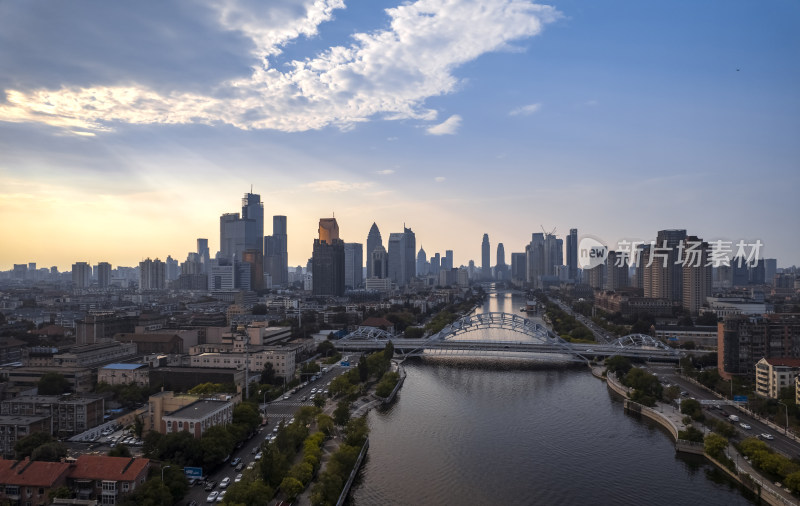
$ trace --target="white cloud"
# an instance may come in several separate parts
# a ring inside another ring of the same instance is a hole
[[[461,123],[462,118],[458,115],[452,115],[446,120],[442,123],[428,127],[427,130],[428,134],[435,135],[452,135],[456,133]]]
[[[447,179],[446,178],[441,176],[439,176],[434,178],[434,181],[438,183],[443,182]]]
[[[392,169],[385,169],[383,170],[376,171],[377,174],[382,175],[390,175],[396,172]]]
[[[509,113],[510,116],[527,116],[532,114],[538,111],[541,107],[541,103],[535,103],[523,106],[522,106],[511,111]]]
[[[306,184],[304,186],[314,192],[335,193],[356,190],[364,190],[372,186],[374,184],[369,182],[352,183],[336,180],[322,180]]]
[[[526,0],[421,0],[385,10],[390,20],[386,29],[353,34],[353,43],[347,46],[335,46],[313,56],[289,62],[284,72],[270,66],[268,58],[281,53],[284,45],[302,36],[316,36],[319,24],[333,20],[333,10],[345,7],[341,0],[307,0],[304,7],[256,3],[251,6],[242,0],[228,0],[218,8],[221,27],[240,32],[252,41],[253,70],[251,76],[220,83],[213,94],[204,95],[177,90],[165,94],[140,85],[112,83],[55,89],[6,90],[7,103],[0,104],[0,121],[43,123],[62,128],[101,131],[111,130],[115,122],[135,124],[228,124],[243,129],[273,129],[289,132],[323,128],[330,125],[345,129],[374,118],[397,119],[411,118],[432,121],[438,113],[424,106],[425,99],[455,91],[459,81],[452,73],[455,68],[486,53],[508,48],[512,42],[539,34],[544,25],[560,17],[553,7],[534,4]],[[438,136],[437,129],[454,128],[459,120],[453,115],[444,123],[428,130]]]

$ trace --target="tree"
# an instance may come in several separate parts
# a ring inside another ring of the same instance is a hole
[[[34,461],[57,462],[61,461],[67,454],[67,447],[61,443],[56,441],[54,442],[47,443],[36,448],[31,454],[31,460]]]
[[[108,452],[108,456],[113,457],[124,457],[129,458],[132,456],[129,448],[125,444],[120,444],[113,448]]]
[[[680,409],[682,414],[688,415],[694,419],[698,419],[702,416],[702,409],[700,404],[698,400],[692,399],[684,399],[681,403]]]
[[[317,426],[319,430],[323,432],[326,436],[330,436],[333,432],[334,426],[334,420],[328,415],[320,413],[317,417]]]
[[[274,368],[271,362],[266,362],[262,371],[260,381],[263,384],[275,385],[276,376],[275,373]]]
[[[679,439],[682,439],[695,442],[703,442],[704,439],[703,432],[691,425],[690,425],[684,430],[679,432]]]
[[[294,478],[290,477],[287,477],[282,480],[280,485],[280,489],[287,497],[291,502],[303,491],[305,487],[301,482]]]
[[[50,434],[43,432],[37,432],[18,440],[14,445],[15,457],[17,460],[21,460],[27,457],[30,457],[35,449],[45,444],[51,443],[55,441]]]
[[[623,377],[629,372],[632,367],[630,360],[626,357],[621,356],[617,355],[609,358],[606,361],[607,370],[612,373],[616,373],[619,378]]]
[[[235,441],[232,435],[222,425],[215,425],[207,429],[200,440],[203,453],[203,467],[212,468],[222,462],[226,456],[230,455],[235,445]]]
[[[699,326],[716,326],[718,322],[718,318],[716,314],[712,312],[705,312],[700,314],[695,323]]]
[[[316,353],[327,357],[330,354],[336,352],[336,348],[332,342],[328,340],[323,341],[317,346]]]
[[[176,466],[162,467],[164,477],[163,481],[167,486],[172,498],[172,504],[178,504],[181,499],[185,496],[189,488],[188,481],[185,474],[181,468]]]
[[[347,423],[345,430],[345,444],[359,447],[363,445],[367,437],[369,430],[365,416],[352,419]]]
[[[137,437],[137,438],[141,438],[142,436],[144,425],[142,418],[139,416],[135,416],[134,419],[134,432]]]
[[[233,483],[227,490],[225,498],[225,503],[230,504],[243,504],[249,506],[268,506],[274,494],[274,490],[260,480],[255,480],[248,482]]]
[[[313,400],[314,404],[314,406],[318,408],[322,408],[325,404],[326,400],[324,396],[320,394],[316,394]]]
[[[368,380],[369,374],[366,356],[362,354],[359,359],[358,366],[357,365],[360,382],[364,383]]]
[[[251,313],[254,315],[266,315],[267,313],[267,307],[265,304],[259,303],[260,304],[255,304],[252,308]]]
[[[60,395],[68,392],[71,390],[69,381],[61,374],[53,372],[45,373],[37,384],[39,395]]]
[[[260,415],[257,407],[251,403],[247,402],[243,402],[234,407],[232,415],[232,420],[233,424],[239,424],[245,427],[246,432],[251,432],[259,426],[261,422],[261,415]]]
[[[728,447],[728,439],[727,439],[721,435],[714,433],[710,433],[705,437],[704,444],[705,452],[715,458],[720,457],[723,453],[724,449]]]
[[[333,414],[333,418],[336,425],[343,426],[349,421],[350,417],[350,402],[346,400],[339,401],[335,410]]]

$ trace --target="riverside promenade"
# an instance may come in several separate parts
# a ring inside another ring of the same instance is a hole
[[[676,451],[703,455],[717,467],[741,484],[751,490],[765,503],[774,506],[800,505],[799,501],[789,492],[771,481],[757,470],[730,443],[726,451],[726,456],[734,461],[735,472],[705,453],[703,443],[693,443],[679,439],[678,435],[679,431],[685,430],[686,426],[683,422],[684,416],[674,405],[658,402],[654,408],[646,407],[630,401],[630,389],[622,384],[614,375],[610,376],[604,375],[605,367],[601,366],[591,366],[592,375],[607,382],[607,387],[625,399],[625,409],[631,412],[635,412],[652,420],[664,427],[672,436],[676,444]],[[707,428],[701,427],[704,432],[708,432]]]

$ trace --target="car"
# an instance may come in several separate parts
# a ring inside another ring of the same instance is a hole
[[[226,491],[223,491],[217,496],[216,501],[217,502],[223,502]]]
[[[255,465],[255,462],[249,462],[246,468],[247,470],[251,470],[254,469]]]
[[[193,500],[189,502],[187,506],[199,506],[197,502],[198,501]]]
[[[263,453],[259,452],[255,455],[254,460],[258,461],[262,458],[262,454]]]
[[[219,485],[220,488],[227,488],[231,481],[229,477],[226,477],[222,479]]]
[[[774,436],[768,433],[763,433],[759,436],[763,439],[770,440],[774,440]]]
[[[236,467],[242,460],[240,457],[236,457],[231,461],[231,465],[232,467]]]
[[[283,398],[284,400],[288,400],[292,397],[288,394],[286,395],[284,395]]]
[[[239,474],[238,473],[234,479],[234,482],[237,483],[241,481],[244,474],[240,473]]]
[[[212,503],[215,502],[216,499],[219,494],[217,491],[212,491],[207,497],[207,501],[208,503]]]
[[[210,481],[207,481],[205,486],[204,489],[205,491],[209,491],[213,490],[216,486],[218,484],[214,481],[212,480],[208,480]]]
[[[748,424],[743,422],[739,424],[741,428],[745,429],[746,430],[750,430],[751,428],[752,427]]]
[[[257,446],[255,448],[254,446],[251,452],[253,454],[254,454],[258,453],[259,449]]]
[[[236,466],[235,471],[242,471],[244,467],[244,462],[241,462]]]

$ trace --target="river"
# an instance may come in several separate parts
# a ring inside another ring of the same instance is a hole
[[[371,431],[368,457],[349,498],[352,505],[456,504],[461,505],[534,504],[726,505],[751,504],[731,481],[700,457],[676,455],[671,438],[656,425],[624,413],[621,402],[610,394],[603,382],[593,377],[585,368],[553,368],[531,367],[505,361],[484,362],[469,365],[455,364],[439,358],[406,362],[407,378],[395,402],[386,409],[372,411],[368,416]],[[488,297],[480,311],[518,311],[525,299],[504,294]],[[518,335],[504,338],[518,340]]]

